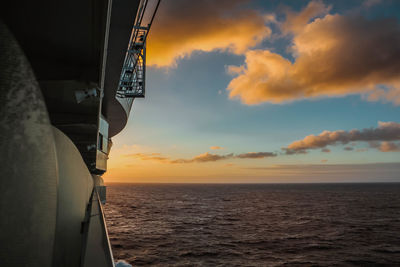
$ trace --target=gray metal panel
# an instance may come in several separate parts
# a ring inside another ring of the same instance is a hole
[[[59,179],[57,209],[57,214],[56,233],[54,251],[53,266],[62,267],[79,266],[81,257],[81,253],[82,235],[81,231],[82,223],[85,218],[86,210],[93,188],[93,179],[82,158],[78,150],[69,138],[56,128],[53,128],[53,131],[56,144]]]
[[[104,171],[108,170],[107,169],[107,165],[108,155],[102,151],[96,150],[96,169]]]
[[[111,137],[117,134],[125,127],[133,101],[119,101],[115,98],[116,92],[118,88],[121,72],[131,34],[140,0],[115,0],[112,5],[111,20],[109,30],[109,37],[104,87],[103,109],[103,113],[110,125],[109,136]]]
[[[52,266],[53,247],[55,234],[56,220],[58,174],[57,169],[55,145],[51,126],[44,102],[37,82],[30,66],[17,43],[0,20],[0,151],[1,159],[0,186],[0,266]]]
[[[99,132],[104,136],[102,137],[108,138],[109,126],[109,124],[101,115],[100,119],[99,128]]]
[[[98,192],[100,200],[103,205],[106,204],[106,195],[107,187],[103,185],[104,186],[97,186],[96,188]]]
[[[83,244],[84,248],[82,266],[87,267],[113,267],[114,263],[112,255],[111,246],[109,241],[107,229],[103,211],[102,207],[96,188],[94,188],[91,203],[89,207],[88,222],[85,229],[86,237]]]

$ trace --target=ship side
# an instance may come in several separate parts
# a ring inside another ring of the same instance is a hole
[[[144,97],[145,69],[145,41],[160,1],[141,0],[84,0],[54,1],[48,0],[24,1],[8,1],[0,10],[0,148],[2,167],[0,178],[0,266],[115,266],[102,207],[106,201],[106,188],[101,176],[107,171],[107,161],[112,145],[111,138],[123,130],[127,122],[135,98]]]

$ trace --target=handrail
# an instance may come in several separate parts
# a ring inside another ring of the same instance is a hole
[[[94,262],[99,267],[111,267],[115,266],[110,242],[109,238],[103,209],[97,189],[94,187],[86,210],[85,219],[82,225],[82,254],[80,267],[94,266]],[[97,260],[93,259],[99,257],[102,259]]]

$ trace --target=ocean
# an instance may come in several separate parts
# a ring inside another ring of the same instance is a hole
[[[312,266],[400,266],[400,184],[375,184],[180,184],[109,184],[107,190],[107,203],[105,207],[106,220],[115,259],[122,260],[135,266]]]

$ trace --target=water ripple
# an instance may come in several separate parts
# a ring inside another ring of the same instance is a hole
[[[108,187],[108,202],[105,206],[106,218],[115,258],[124,260],[136,266],[301,266],[400,265],[400,240],[398,233],[400,226],[400,184],[356,184],[260,185],[167,185],[113,184]]]

